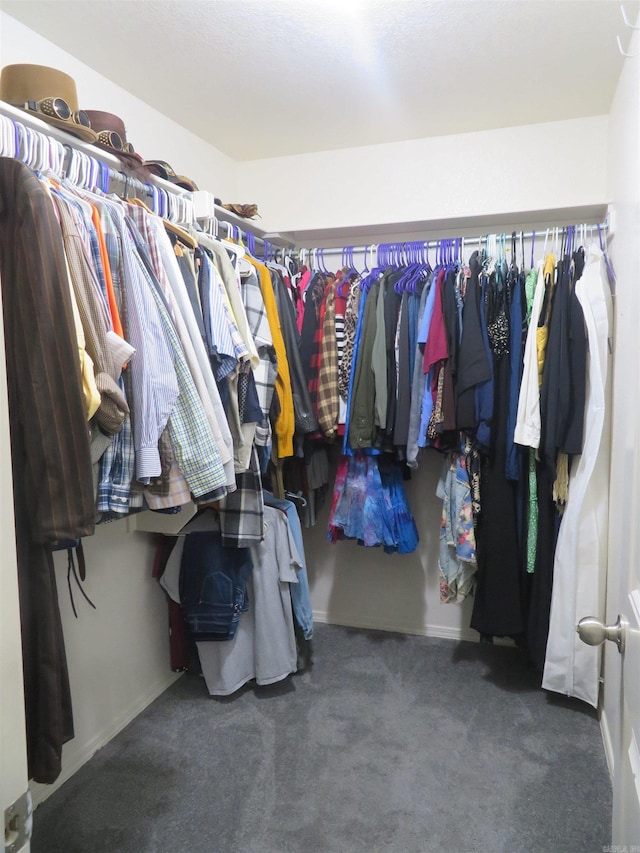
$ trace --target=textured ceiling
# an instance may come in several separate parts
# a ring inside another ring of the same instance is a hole
[[[2,9],[238,161],[608,113],[623,60],[617,48],[616,35],[629,42],[617,2],[582,0],[283,0],[85,0],[0,0]],[[638,3],[626,3],[629,16],[637,15]]]

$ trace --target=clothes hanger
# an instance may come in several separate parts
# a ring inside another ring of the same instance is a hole
[[[247,277],[254,269],[252,265],[246,258],[247,251],[244,246],[233,243],[228,240],[223,240],[222,244],[227,252],[232,256],[231,259],[235,270],[243,277]]]
[[[294,493],[286,490],[285,494],[285,498],[295,503],[299,503],[302,508],[307,507],[307,501],[301,491]]]
[[[10,126],[8,117],[0,116],[0,155],[10,157],[15,155],[14,147],[12,142]]]
[[[536,235],[536,231],[534,230],[532,231],[531,246],[531,269],[534,269],[535,265],[534,254],[535,241]]]
[[[165,219],[163,222],[165,229],[175,234],[182,243],[195,250],[198,246],[196,239],[187,231],[178,225]],[[135,201],[140,202],[137,198],[130,201]]]
[[[613,293],[616,282],[616,276],[609,258],[608,255],[606,240],[606,231],[603,238],[603,230],[600,224],[598,224],[597,228],[600,246],[605,262],[609,283]]]
[[[354,247],[350,246],[343,249],[343,261],[342,266],[345,270],[344,274],[336,288],[336,292],[339,297],[346,298],[351,285],[352,276],[359,278],[360,274],[354,264]]]
[[[363,269],[360,275],[363,276],[369,272],[367,261],[367,257],[368,253],[370,247],[368,245],[364,247],[363,256]]]
[[[317,251],[317,256],[319,259],[318,263],[319,267],[319,271],[326,275],[330,273],[326,266],[324,256],[324,248],[319,248]]]
[[[34,133],[31,128],[27,128],[27,164],[32,168],[37,169],[39,165],[39,147]]]
[[[290,280],[293,282],[299,275],[299,269],[297,261],[293,255],[285,254],[284,259],[284,265],[288,272]]]
[[[232,238],[232,227],[230,223],[225,221],[220,221],[219,226],[219,227],[224,228],[227,230],[227,239],[231,240]],[[222,236],[221,239],[225,239]]]
[[[240,259],[245,257],[246,251],[244,247],[228,240],[222,240],[222,244],[227,252],[233,255],[236,261]]]

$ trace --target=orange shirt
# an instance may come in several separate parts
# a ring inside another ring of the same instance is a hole
[[[94,205],[90,205],[92,213],[92,219],[95,227],[106,284],[109,308],[114,332],[124,339],[124,335],[115,298],[113,283],[108,255],[103,233],[99,211]]]

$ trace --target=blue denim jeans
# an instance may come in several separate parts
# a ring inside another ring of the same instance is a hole
[[[247,582],[251,575],[253,565],[249,548],[224,548],[221,543],[221,534],[216,532],[194,532],[186,536],[180,571],[180,597],[186,621],[195,640],[229,640],[235,636],[241,612],[248,611]]]

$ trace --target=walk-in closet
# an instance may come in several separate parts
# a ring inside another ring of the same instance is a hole
[[[636,520],[640,496],[640,364],[637,345],[640,208],[640,3],[593,0],[201,0],[137,2],[4,0],[0,13],[0,286],[3,322],[0,409],[3,557],[0,570],[0,791],[9,853],[167,853],[171,850],[293,853],[640,850],[640,548]]]

